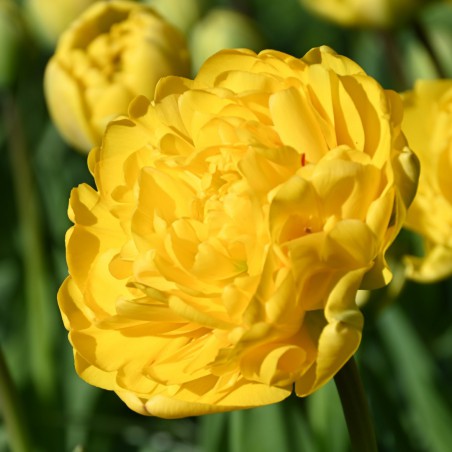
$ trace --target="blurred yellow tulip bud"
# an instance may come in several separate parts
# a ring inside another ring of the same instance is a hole
[[[190,39],[190,50],[192,57],[193,70],[197,72],[206,59],[218,51],[223,49],[232,48],[247,48],[257,51],[261,50],[264,45],[263,38],[256,25],[251,19],[240,13],[230,10],[217,8],[212,10],[200,21],[193,27]]]
[[[67,28],[67,26],[92,4],[100,0],[25,0],[25,8],[31,27],[39,38],[47,45],[53,47],[61,33]]]
[[[61,37],[56,50],[46,69],[44,83],[46,97],[51,116],[63,137],[72,145],[80,150],[85,151],[100,143],[106,124],[119,115],[127,112],[129,102],[136,96],[141,94],[153,99],[155,86],[161,77],[171,74],[185,76],[189,73],[189,56],[184,38],[180,32],[165,21],[150,7],[127,1],[112,1],[95,4],[84,13]]]
[[[149,4],[151,6],[169,22],[184,32],[187,32],[200,17],[204,8],[204,4],[207,0],[147,0],[143,3]]]
[[[344,26],[357,26],[383,28],[390,27],[407,20],[425,0],[301,0],[301,3],[305,5],[308,9],[325,18]]]
[[[24,31],[22,19],[19,9],[13,1],[9,0],[0,0],[0,89],[11,84],[15,77],[17,66],[19,51]]]

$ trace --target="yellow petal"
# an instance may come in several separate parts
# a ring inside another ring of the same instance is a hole
[[[99,138],[98,135],[89,122],[87,107],[83,100],[76,82],[59,64],[57,60],[52,59],[47,66],[44,79],[44,88],[46,95],[47,102],[52,119],[67,141],[73,146],[82,151],[86,152],[93,147]],[[60,108],[62,98],[65,99],[65,108]]]
[[[300,154],[305,154],[308,161],[317,162],[328,151],[327,146],[320,127],[313,112],[313,108],[304,94],[300,91],[290,87],[289,89],[275,93],[269,98],[269,105],[272,119],[276,129],[283,143],[296,149]]]

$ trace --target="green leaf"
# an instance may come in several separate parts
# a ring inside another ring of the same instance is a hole
[[[386,351],[394,366],[399,387],[407,407],[406,414],[412,423],[412,429],[411,433],[414,438],[413,443],[421,440],[425,449],[431,452],[449,452],[452,444],[452,414],[451,407],[446,405],[443,400],[436,384],[437,371],[433,355],[427,349],[418,335],[401,310],[395,305],[383,312],[378,322],[379,332],[385,345]]]
[[[229,413],[220,413],[216,414],[213,414],[200,417],[199,436],[199,440],[202,452],[220,452],[227,451],[227,446],[225,443],[225,438]]]
[[[200,420],[200,444],[202,452],[292,452],[296,451],[305,452],[319,452],[310,428],[303,410],[304,399],[293,397],[285,401],[275,404],[252,409],[204,416]]]

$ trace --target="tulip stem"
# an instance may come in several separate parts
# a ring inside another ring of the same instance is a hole
[[[353,356],[335,376],[335,382],[340,398],[350,437],[353,452],[377,452],[378,450],[374,429],[371,420],[370,411],[362,382]]]
[[[27,452],[31,450],[28,432],[20,408],[19,398],[13,381],[9,372],[6,361],[3,354],[3,351],[0,346],[0,409],[6,428],[9,438],[11,449],[18,452]]]
[[[409,85],[405,67],[401,59],[400,51],[396,37],[392,31],[383,30],[378,32],[379,33],[384,46],[393,75],[396,86],[395,88],[399,91],[402,91],[408,89]]]

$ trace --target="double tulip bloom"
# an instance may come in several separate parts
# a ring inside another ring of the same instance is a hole
[[[47,103],[53,120],[63,137],[74,147],[87,153],[93,146],[100,144],[104,130],[108,122],[121,114],[127,113],[128,104],[137,95],[144,95],[152,99],[157,81],[163,76],[172,74],[184,76],[188,75],[190,70],[189,56],[184,37],[178,30],[164,20],[148,6],[128,1],[96,2],[64,32],[59,41],[55,54],[47,66],[44,80]]]
[[[322,46],[298,59],[276,51],[227,50],[216,54],[203,65],[194,81],[173,76],[160,80],[153,101],[140,96],[131,103],[128,115],[109,123],[101,146],[89,153],[89,164],[97,189],[83,184],[71,192],[69,215],[74,224],[66,236],[69,273],[59,292],[59,304],[75,353],[76,370],[89,383],[116,392],[130,408],[140,413],[171,418],[264,405],[280,401],[295,391],[300,397],[311,393],[330,379],[355,352],[360,342],[364,319],[355,302],[356,290],[376,288],[389,282],[391,275],[383,256],[404,222],[406,210],[414,195],[418,173],[417,160],[408,148],[401,130],[402,102],[397,94],[385,90],[353,62]]]

